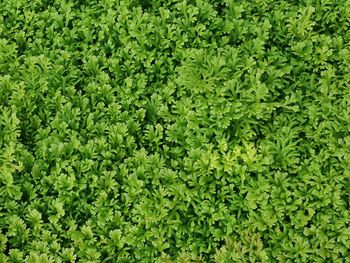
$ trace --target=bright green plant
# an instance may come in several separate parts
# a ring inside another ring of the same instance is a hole
[[[350,1],[192,0],[119,0],[66,1],[62,0],[1,0],[0,9],[0,262],[48,263],[53,262],[350,262],[350,81]]]

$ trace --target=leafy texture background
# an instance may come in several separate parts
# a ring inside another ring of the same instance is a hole
[[[51,262],[350,262],[350,195],[350,0],[331,1],[327,0],[282,1],[262,0],[187,0],[90,0],[65,1],[61,0],[1,0],[0,9],[0,262],[46,263]]]

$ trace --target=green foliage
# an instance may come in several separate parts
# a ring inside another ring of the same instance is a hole
[[[115,1],[1,0],[0,9],[0,262],[48,263],[53,262],[350,262],[350,256],[350,186],[350,0],[333,1],[206,0],[125,0]]]

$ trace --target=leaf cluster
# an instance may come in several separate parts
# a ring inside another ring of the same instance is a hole
[[[0,262],[52,263],[57,262],[350,262],[350,203],[350,2],[346,0],[335,1],[209,0],[119,0],[64,1],[52,0],[1,0],[0,9]]]

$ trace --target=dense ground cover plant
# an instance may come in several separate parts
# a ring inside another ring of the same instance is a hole
[[[0,8],[0,262],[321,262],[350,262],[350,133],[350,1],[310,0],[296,1],[248,0],[187,0],[97,0],[86,1],[42,0],[1,0]]]

